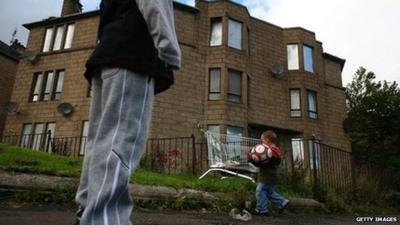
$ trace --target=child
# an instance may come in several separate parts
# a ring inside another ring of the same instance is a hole
[[[282,213],[285,208],[289,205],[289,200],[283,197],[276,192],[277,176],[277,171],[281,160],[280,155],[280,148],[276,145],[277,141],[277,136],[271,129],[262,133],[261,138],[262,143],[270,147],[273,153],[271,159],[268,163],[260,165],[255,164],[260,167],[260,172],[258,178],[258,184],[256,190],[256,200],[257,202],[255,211],[259,215],[265,216],[269,216],[268,201],[270,201],[278,205],[279,209],[279,213]],[[251,161],[251,157],[249,160]]]

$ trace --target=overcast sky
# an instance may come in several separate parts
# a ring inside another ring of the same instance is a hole
[[[343,73],[344,86],[351,81],[352,76],[359,66],[363,66],[369,70],[374,71],[377,76],[377,80],[395,81],[400,82],[400,0],[293,0],[234,0],[247,6],[252,16],[259,18],[282,27],[295,27],[299,26],[315,32],[317,39],[323,43],[324,51],[347,60]],[[0,0],[0,40],[9,44],[14,28],[18,30],[17,38],[25,45],[29,33],[21,24],[42,20],[50,16],[60,16],[62,0]],[[99,0],[81,0],[85,11],[93,10],[97,8]],[[189,5],[194,5],[194,0],[178,0]]]

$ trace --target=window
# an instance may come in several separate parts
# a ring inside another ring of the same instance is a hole
[[[44,149],[48,148],[48,152],[51,153],[52,151],[52,145],[50,143],[52,142],[49,142],[49,138],[52,139],[54,138],[55,129],[56,123],[47,123],[46,126],[46,132],[44,148],[46,148]],[[50,133],[50,137],[49,135]]]
[[[56,30],[56,34],[53,47],[53,51],[60,50],[61,48],[62,43],[62,39],[64,35],[64,26],[58,26]]]
[[[320,149],[320,145],[319,140],[309,140],[309,155],[310,161],[309,159],[310,165],[310,169],[314,169],[314,168],[318,170],[320,167]],[[314,160],[315,158],[315,162]]]
[[[228,73],[229,82],[228,85],[228,100],[232,102],[240,102],[241,100],[241,72],[236,71],[232,70],[229,70]]]
[[[61,98],[62,91],[64,79],[64,71],[62,70],[58,71],[57,71],[56,75],[56,79],[54,97],[53,99],[56,100],[60,100]]]
[[[251,83],[250,77],[251,76],[247,75],[247,105],[250,105],[250,91],[251,85],[250,81]]]
[[[220,126],[218,125],[208,125],[207,128],[208,131],[212,133],[220,134]]]
[[[46,28],[44,38],[42,52],[56,51],[64,49],[68,49],[71,48],[74,35],[75,28],[75,24],[65,24],[63,25],[58,25],[60,26]]]
[[[291,139],[292,149],[292,153],[294,166],[297,168],[303,166],[304,160],[304,151],[303,140],[300,138],[293,138]]]
[[[81,138],[80,151],[80,155],[84,155],[85,153],[86,148],[87,144],[87,140],[89,128],[89,121],[83,121],[82,128]]]
[[[44,124],[42,123],[36,123],[34,126],[33,141],[32,146],[31,148],[35,150],[39,150],[42,146],[43,137],[45,136],[44,133]]]
[[[50,152],[52,151],[52,147],[50,143],[49,142],[50,138],[54,138],[54,133],[56,124],[52,122],[48,123],[28,123],[23,125],[21,138],[20,145],[21,147],[30,148],[36,150],[45,149],[49,148],[48,151]],[[48,136],[48,135],[50,131],[50,136]]]
[[[45,81],[43,96],[43,101],[47,101],[51,99],[51,97],[54,81],[54,72],[52,71],[48,71],[50,72],[46,72],[44,81]]]
[[[22,132],[20,144],[21,147],[29,147],[29,141],[32,134],[32,130],[33,126],[32,124],[24,124],[22,130]]]
[[[45,31],[45,37],[42,50],[44,52],[46,52],[50,51],[51,44],[54,31],[54,28],[47,28]]]
[[[288,66],[288,70],[298,70],[299,68],[299,64],[298,49],[298,45],[296,44],[290,44],[288,45],[287,46],[287,56]]]
[[[220,46],[222,43],[222,18],[215,18],[211,19],[211,31],[210,40],[210,46]]]
[[[290,116],[293,117],[300,117],[301,115],[301,108],[300,93],[300,89],[290,89]]]
[[[66,39],[65,40],[64,49],[68,49],[72,47],[72,42],[74,34],[75,28],[75,24],[69,24],[67,27]]]
[[[229,27],[228,32],[229,30],[228,39],[228,46],[234,48],[238,49],[242,49],[242,23],[234,20],[229,19]]]
[[[57,71],[48,71],[44,73],[38,73],[34,74],[30,99],[31,102],[44,101],[55,100],[59,100],[61,97],[62,90],[64,78],[64,70],[59,70]]]
[[[31,100],[33,102],[39,101],[42,87],[43,78],[43,74],[39,73],[38,73],[34,75],[33,84],[33,88],[30,101]]]
[[[210,69],[209,74],[209,100],[220,100],[221,94],[221,89],[220,85],[221,77],[221,70],[219,69]]]
[[[238,160],[242,154],[242,142],[241,144],[242,138],[243,129],[240,127],[231,126],[227,126],[227,147],[228,149],[227,154],[229,159],[234,160]]]
[[[317,117],[317,93],[314,91],[307,90],[307,103],[308,117],[314,119],[318,118]]]
[[[310,47],[304,45],[303,48],[304,66],[304,70],[308,72],[312,73],[314,72],[313,65],[313,49]]]

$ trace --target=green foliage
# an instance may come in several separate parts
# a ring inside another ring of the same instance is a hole
[[[348,85],[346,90],[347,102],[348,119],[346,123],[346,127],[352,141],[352,150],[356,159],[361,162],[368,162],[388,168],[388,167],[400,170],[400,89],[396,82],[391,83],[386,81],[380,82],[375,81],[375,74],[361,67],[357,71],[354,75],[352,83]]]

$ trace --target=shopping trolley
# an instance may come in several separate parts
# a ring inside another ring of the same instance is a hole
[[[209,169],[198,178],[201,179],[211,172],[214,171],[218,171],[222,172],[243,178],[247,179],[255,183],[255,180],[250,176],[242,174],[244,173],[259,173],[259,168],[255,166],[247,160],[247,153],[257,144],[262,142],[258,139],[248,138],[222,134],[205,131],[205,134],[207,138]]]

